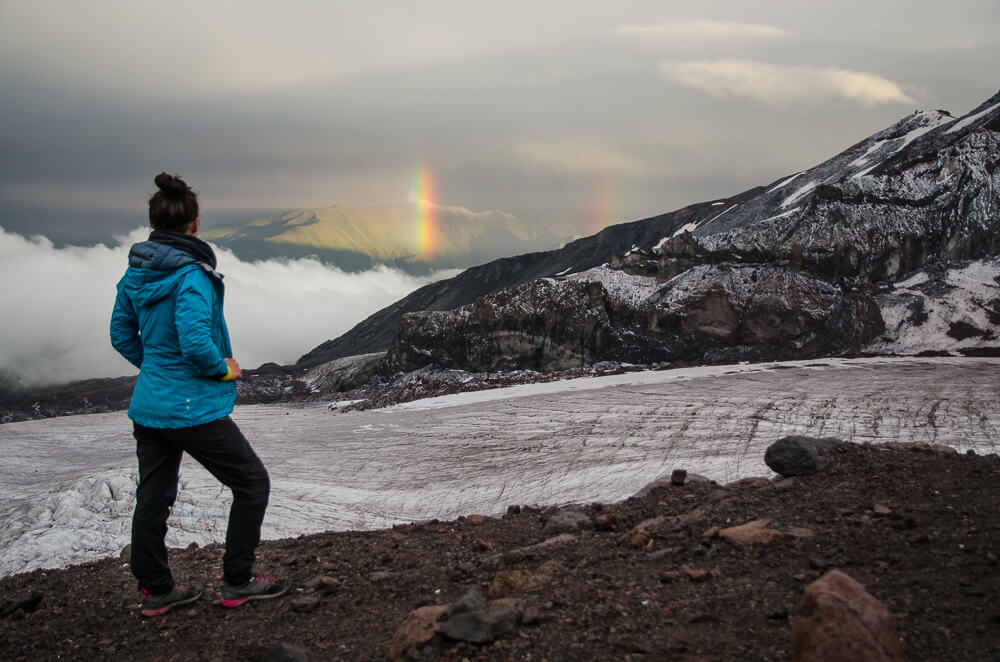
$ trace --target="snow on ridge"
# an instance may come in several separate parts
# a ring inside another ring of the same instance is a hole
[[[944,133],[950,133],[958,131],[973,123],[982,117],[1000,108],[1000,103],[997,103],[976,114],[965,117],[960,120],[946,131]]]
[[[879,140],[870,145],[864,154],[847,164],[852,167],[860,167],[866,164],[874,153],[890,141],[885,140]]]
[[[793,208],[778,214],[759,221],[759,223],[765,223],[777,220],[793,214],[801,210],[802,208],[801,206],[797,206]]]
[[[956,323],[963,323],[978,329],[991,329],[990,314],[984,303],[1000,297],[1000,287],[995,280],[1000,272],[1000,260],[984,260],[971,263],[963,267],[948,270],[944,281],[949,287],[948,291],[939,295],[924,294],[919,287],[932,280],[927,271],[921,270],[894,284],[894,291],[881,295],[879,301],[886,330],[882,337],[865,348],[867,352],[904,355],[913,355],[928,351],[955,352],[981,346],[985,342],[995,345],[995,339],[985,339],[977,335],[958,339],[949,334]],[[914,321],[914,305],[922,313],[923,321]]]
[[[783,208],[787,207],[798,199],[812,191],[819,185],[819,181],[813,180],[796,190],[793,194],[789,196],[781,203],[780,207]]]
[[[929,277],[926,271],[919,271],[904,280],[894,283],[894,287],[898,289],[907,289],[915,287],[929,281]]]
[[[658,285],[655,277],[629,274],[623,271],[612,269],[605,264],[592,269],[569,276],[568,280],[587,282],[600,282],[610,298],[634,307],[638,307],[656,291]]]
[[[671,236],[671,238],[676,237],[686,232],[692,232],[698,227],[697,223],[692,222],[685,225],[680,228],[674,232]],[[657,247],[662,247],[663,239]]]
[[[804,173],[804,171],[795,174],[781,182],[776,185],[766,192],[769,194],[787,185],[795,179]]]

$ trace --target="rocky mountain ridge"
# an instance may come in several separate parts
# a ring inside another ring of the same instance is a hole
[[[977,339],[961,348],[950,342],[921,351],[997,352],[997,323],[1000,318],[1000,197],[1000,93],[960,119],[939,111],[914,114],[812,169],[729,200],[697,206],[638,224],[661,233],[612,256],[604,266],[522,282],[480,295],[474,302],[447,312],[433,310],[404,313],[384,367],[402,373],[428,365],[474,371],[507,369],[562,370],[608,360],[635,363],[785,359],[903,349],[897,340],[928,321],[928,309],[947,307],[941,302],[966,287],[946,335],[953,340]],[[925,287],[921,293],[893,285],[914,274]],[[974,283],[955,275],[973,270],[978,274]],[[550,255],[552,269],[562,265],[558,254]]]

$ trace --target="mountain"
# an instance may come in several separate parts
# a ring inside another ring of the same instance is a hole
[[[813,168],[728,198],[699,204],[637,222],[613,226],[559,249],[497,260],[420,289],[303,356],[295,367],[306,368],[347,356],[389,350],[382,368],[396,372],[431,366],[490,371],[505,368],[560,369],[606,360],[637,362],[710,362],[867,353],[996,353],[1000,303],[1000,93],[959,119],[943,111],[917,112]]]
[[[476,212],[460,207],[424,203],[362,208],[338,207],[296,210],[238,225],[207,228],[200,233],[203,238],[231,250],[242,259],[293,258],[313,255],[347,271],[361,271],[379,264],[391,265],[411,273],[427,273],[440,269],[464,268],[509,255],[559,246],[571,236],[569,229],[530,223],[498,210]]]

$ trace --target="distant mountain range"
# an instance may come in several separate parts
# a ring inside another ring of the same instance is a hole
[[[229,249],[242,259],[294,258],[312,256],[350,272],[369,269],[378,264],[390,265],[413,274],[425,274],[438,269],[464,268],[515,254],[556,248],[572,238],[568,227],[531,223],[497,210],[476,212],[460,207],[423,203],[357,208],[336,206],[327,208],[301,209],[241,224],[203,229],[200,236],[218,245]]]

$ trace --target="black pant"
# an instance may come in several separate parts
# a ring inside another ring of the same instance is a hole
[[[223,582],[240,585],[250,579],[254,561],[254,551],[259,542],[261,526],[268,501],[270,486],[267,471],[236,424],[228,417],[202,425],[176,429],[156,429],[134,424],[139,470],[137,500],[132,527],[131,570],[142,588],[154,594],[170,591],[175,583],[168,565],[165,542],[166,522],[177,495],[178,473],[183,451],[189,454],[232,491],[233,497],[227,529],[225,554],[223,560]]]

